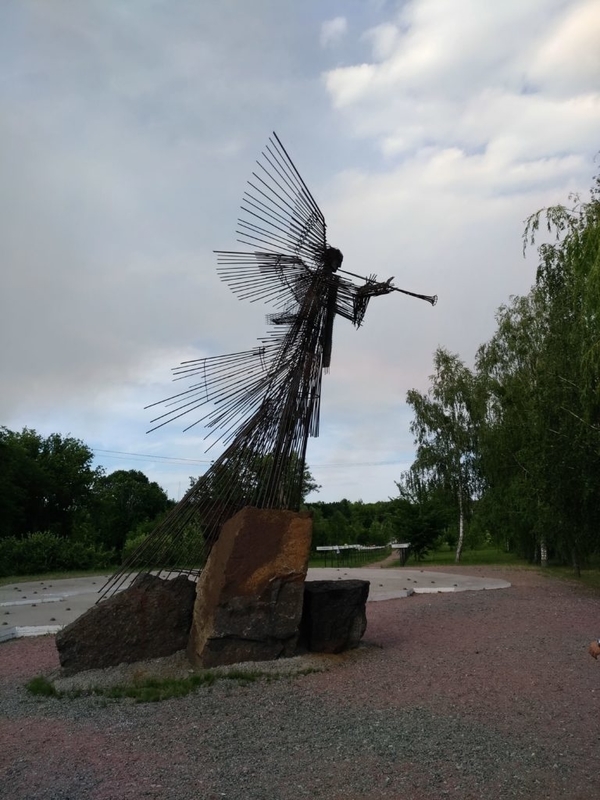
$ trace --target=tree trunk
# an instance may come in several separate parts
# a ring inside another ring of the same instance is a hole
[[[548,561],[547,544],[546,540],[545,535],[542,535],[540,542],[540,564],[542,568],[547,567]]]
[[[456,550],[455,559],[455,563],[459,564],[463,547],[464,535],[464,516],[462,492],[460,486],[458,492],[459,516],[459,533]]]

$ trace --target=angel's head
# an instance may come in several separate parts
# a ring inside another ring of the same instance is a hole
[[[335,272],[340,268],[343,261],[343,255],[339,249],[333,247],[327,246],[325,250],[324,259],[324,266],[327,271],[331,272]]]

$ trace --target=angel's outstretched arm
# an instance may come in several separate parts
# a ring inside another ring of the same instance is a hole
[[[370,298],[376,296],[385,295],[395,290],[392,285],[393,277],[383,282],[376,282],[376,275],[371,275],[367,280],[363,286],[356,288],[354,296],[353,309],[353,324],[358,328],[362,323]]]

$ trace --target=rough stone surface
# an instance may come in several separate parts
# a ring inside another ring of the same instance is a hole
[[[261,661],[295,654],[302,609],[305,579],[310,551],[312,520],[308,512],[295,513],[288,511],[260,509],[247,507],[225,523],[198,582],[193,624],[188,647],[188,657],[197,666],[210,667],[246,661]]]
[[[357,647],[367,627],[366,606],[370,582],[361,580],[306,581],[304,592],[304,604],[302,617],[300,642],[302,646],[313,652],[330,653],[337,653]]]
[[[56,635],[56,644],[64,674],[70,675],[82,670],[106,668],[110,666],[166,656],[183,649],[187,646],[191,624],[196,585],[183,575],[171,580],[164,580],[146,573],[138,576],[130,587],[90,609]]]

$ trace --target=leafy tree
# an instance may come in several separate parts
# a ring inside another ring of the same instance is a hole
[[[427,482],[449,490],[455,500],[458,517],[459,533],[456,550],[456,562],[459,562],[464,541],[464,526],[471,509],[471,503],[479,488],[479,479],[477,463],[477,437],[480,400],[475,377],[459,358],[439,347],[434,356],[435,373],[430,377],[431,387],[426,394],[411,389],[407,395],[407,402],[413,409],[415,417],[411,425],[417,447],[415,469]]]
[[[411,544],[410,554],[417,560],[421,560],[433,548],[444,532],[449,521],[448,500],[444,495],[443,488],[425,480],[419,473],[417,468],[414,464],[411,469],[403,473],[396,485],[399,493],[399,499],[395,517],[396,530],[398,538]]]
[[[542,244],[538,249],[540,260],[536,277],[536,291],[542,296],[547,312],[548,330],[544,345],[546,383],[543,392],[552,398],[552,415],[547,418],[554,459],[548,459],[547,482],[554,485],[545,499],[551,511],[558,548],[564,553],[568,552],[576,571],[591,552],[598,549],[597,531],[600,520],[600,488],[596,477],[600,466],[600,290],[600,179],[596,178],[588,203],[576,196],[572,197],[573,207],[556,206],[540,210],[529,219],[524,236],[524,242],[534,243],[541,222],[545,220],[547,230],[555,236],[555,242]]]
[[[576,570],[589,554],[598,548],[597,536],[600,508],[600,491],[597,480],[600,451],[600,320],[598,314],[600,295],[600,205],[597,181],[589,202],[583,203],[576,197],[572,208],[557,206],[539,211],[527,221],[525,243],[533,245],[543,223],[556,238],[539,246],[540,261],[534,287],[526,297],[515,298],[498,312],[498,332],[479,351],[477,364],[488,391],[488,403],[481,438],[483,472],[486,478],[486,494],[481,507],[516,533],[521,550],[539,554],[543,564],[549,551],[571,560]]]
[[[485,478],[485,491],[480,511],[488,516],[492,527],[503,532],[507,549],[515,545],[522,554],[531,558],[537,546],[547,548],[547,529],[541,524],[545,482],[543,459],[549,434],[546,414],[548,398],[543,395],[540,384],[544,367],[543,349],[547,330],[547,322],[543,302],[536,292],[531,292],[528,296],[513,298],[510,304],[501,307],[497,315],[498,328],[492,339],[480,348],[476,361],[481,382],[485,386],[486,402],[479,439],[482,472]]]
[[[224,469],[212,478],[212,483],[206,486],[206,491],[216,496],[223,492],[229,495],[235,490],[243,497],[248,499],[251,506],[253,496],[259,496],[264,480],[264,476],[268,474],[274,457],[268,454],[257,456],[252,460],[246,458],[243,462],[243,471],[238,471],[232,476],[232,469]],[[303,504],[307,495],[313,492],[318,492],[321,487],[314,478],[308,466],[304,465],[301,488],[301,500]],[[299,466],[298,459],[294,456],[287,467],[291,479],[295,478]],[[199,479],[190,475],[190,488],[194,486]]]
[[[301,494],[302,498],[302,503],[306,503],[306,497],[310,494],[319,492],[322,487],[317,482],[307,465],[304,466],[303,478]]]
[[[67,537],[72,536],[78,520],[84,513],[100,471],[92,468],[93,454],[90,448],[81,441],[72,437],[53,434],[45,438],[33,430],[25,428],[19,433],[0,427],[0,531],[3,536],[22,536],[29,532],[48,531]]]
[[[312,545],[313,549],[320,546],[326,546],[331,544],[329,525],[328,520],[324,518],[323,513],[320,507],[311,506],[313,525]]]
[[[352,544],[356,542],[352,534],[352,527],[347,517],[337,508],[329,520],[329,527],[334,539],[334,544]]]
[[[127,534],[133,531],[142,524],[154,520],[174,504],[163,490],[156,482],[151,482],[143,472],[133,470],[118,470],[99,478],[96,485],[95,500],[95,507],[93,515],[99,541],[104,547],[113,548],[120,553],[123,549]]]

